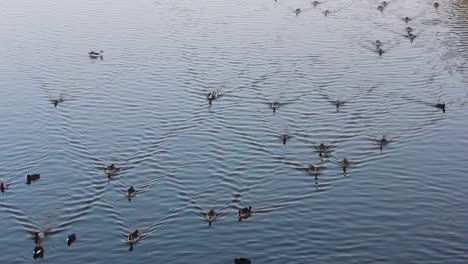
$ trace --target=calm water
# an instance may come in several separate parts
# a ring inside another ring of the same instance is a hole
[[[441,0],[437,10],[429,2],[408,0],[391,1],[382,14],[374,1],[331,0],[314,9],[308,1],[290,0],[150,1],[4,0],[0,1],[0,113],[0,180],[10,185],[5,193],[0,193],[1,258],[4,263],[32,263],[33,231],[44,231],[44,263],[231,263],[236,256],[249,257],[253,263],[468,263],[468,164],[467,82],[468,2]],[[137,228],[144,236],[131,253],[125,236]],[[253,206],[253,217],[238,223],[236,216],[238,208]],[[200,214],[214,208],[221,215],[210,227]],[[111,163],[117,163],[122,171],[108,179],[102,168]],[[217,89],[224,94],[210,106],[205,98],[208,91]],[[303,169],[311,164],[323,167],[317,180]],[[321,158],[314,147],[322,142],[333,147]],[[87,52],[103,49],[104,60],[89,60]],[[41,173],[41,180],[26,186],[25,174]],[[337,162],[346,157],[353,163],[345,175]],[[130,203],[124,193],[132,184],[139,192]],[[404,36],[407,25],[413,27],[416,38],[412,44]],[[385,54],[379,57],[371,41],[381,40]],[[285,103],[274,114],[268,103],[276,100]],[[70,248],[64,240],[72,232],[79,238]],[[376,140],[384,136],[391,142],[380,150]],[[440,101],[448,104],[446,113],[432,106]],[[284,146],[279,136],[287,132],[292,137]],[[58,98],[65,100],[56,107],[49,101]],[[346,101],[338,110],[334,104],[336,99]],[[299,7],[304,11],[296,17],[292,10]],[[416,17],[406,25],[400,18]],[[333,11],[326,17],[320,12],[326,9]]]

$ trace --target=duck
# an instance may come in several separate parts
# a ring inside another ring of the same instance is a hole
[[[346,168],[350,166],[352,164],[346,159],[348,158],[343,158],[343,160],[339,162],[339,164],[343,169],[344,172],[346,172]]]
[[[31,174],[33,175],[28,174],[27,177],[27,183],[28,185],[31,184],[32,181],[36,181],[36,180],[40,179],[40,174]]]
[[[413,31],[413,28],[411,27],[406,27],[406,29],[405,29],[407,33],[409,33]]]
[[[281,106],[280,102],[276,101],[275,101],[271,103],[270,102],[270,106],[273,110],[273,112],[276,112],[276,109],[280,107]]]
[[[211,101],[217,99],[218,97],[218,92],[216,91],[212,91],[208,93],[207,98],[211,104]]]
[[[296,15],[298,15],[302,12],[300,8],[296,8],[294,12],[295,12]]]
[[[316,167],[311,164],[310,164],[308,168],[308,172],[311,174],[315,175],[316,178],[317,176],[320,172],[320,168],[318,167]]]
[[[129,234],[127,238],[127,241],[130,243],[134,243],[138,242],[141,238],[140,233],[139,235],[139,230],[135,230],[135,231]]]
[[[326,11],[323,11],[323,14],[326,16],[332,12],[328,10],[324,10]]]
[[[2,182],[0,182],[0,190],[3,194],[4,193],[6,188],[7,188],[5,184]]]
[[[436,2],[432,5],[436,8],[440,7],[439,6],[439,3],[437,2]]]
[[[251,264],[251,263],[250,259],[244,258],[235,258],[234,261],[235,264]]]
[[[445,113],[445,103],[437,103],[435,106],[435,107],[443,110],[443,113]]]
[[[381,12],[383,12],[384,8],[384,6],[382,5],[380,5],[376,8]]]
[[[384,137],[380,138],[382,139],[377,140],[377,143],[380,149],[381,150],[382,150],[384,145],[387,145],[390,141],[388,140]]]
[[[319,153],[320,158],[323,154],[323,153],[327,152],[330,147],[330,146],[325,145],[325,144],[322,143],[319,145],[315,147],[317,148],[319,152]]]
[[[95,59],[100,58],[102,59],[104,51],[103,50],[99,50],[101,51],[99,52],[92,51],[88,53],[90,58]]]
[[[251,215],[251,206],[247,207],[249,208],[244,207],[246,208],[239,209],[238,214],[238,218],[240,222],[242,219],[246,219],[250,217]]]
[[[33,250],[33,257],[34,259],[39,258],[43,258],[44,254],[44,249],[42,245],[40,244],[38,245],[36,245]]]
[[[379,48],[377,51],[380,57],[381,55],[382,57],[383,52],[384,53],[383,49]]]
[[[384,7],[386,7],[388,4],[388,2],[384,1],[380,4]]]
[[[68,246],[70,246],[76,239],[76,234],[74,233],[70,235],[69,235],[66,240]]]
[[[312,7],[316,7],[321,3],[319,1],[313,1],[311,4],[314,6]]]
[[[210,211],[209,212],[205,214],[205,219],[208,221],[210,226],[211,226],[212,221],[216,220],[217,214],[214,210],[215,209],[210,209]]]
[[[382,44],[380,40],[376,40],[374,43],[374,45],[378,48],[382,46]]]
[[[283,145],[286,145],[287,140],[291,137],[290,136],[286,134],[284,134],[280,136],[281,139],[283,143]]]
[[[117,170],[117,168],[115,164],[113,162],[112,164],[106,167],[105,172],[106,173],[110,176],[110,175],[115,173]]]
[[[127,197],[130,198],[135,196],[136,195],[136,191],[132,185],[127,191]]]
[[[409,39],[411,43],[412,43],[417,36],[411,33],[407,33],[409,34],[404,36]]]
[[[345,104],[345,102],[344,101],[336,100],[335,104],[337,109],[341,106]]]
[[[54,107],[55,107],[59,106],[57,105],[63,102],[63,99],[61,98],[57,98],[59,99],[53,99],[51,100],[54,105]]]
[[[406,22],[404,23],[407,23],[412,20],[411,18],[407,17],[406,17],[402,19]]]

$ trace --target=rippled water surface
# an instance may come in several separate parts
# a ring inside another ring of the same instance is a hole
[[[328,0],[315,8],[306,0],[247,0],[153,1],[4,0],[0,1],[0,125],[0,180],[9,186],[0,196],[0,254],[3,263],[32,263],[33,232],[43,231],[44,259],[45,263],[232,263],[235,256],[248,257],[255,263],[468,263],[468,128],[467,117],[468,1],[441,0],[438,10],[427,0],[391,0],[382,13],[377,9],[378,1]],[[140,230],[143,236],[130,253],[126,237],[134,229]],[[241,222],[236,219],[237,209],[252,206],[252,217]],[[110,163],[117,163],[121,170],[109,179],[102,169]],[[213,208],[220,214],[210,227],[202,214]],[[88,58],[89,50],[105,50],[103,60]],[[223,95],[208,105],[206,94],[215,89]],[[26,174],[41,173],[41,179],[27,186]],[[317,178],[306,171],[309,164],[322,167]],[[124,192],[133,185],[138,193],[130,202]],[[412,44],[406,36],[405,27],[411,26],[416,37]],[[77,242],[67,248],[65,238],[76,232]],[[346,157],[352,164],[344,174],[339,162]],[[322,156],[315,147],[321,143],[331,146]],[[383,43],[381,57],[372,42],[378,39]],[[280,106],[274,113],[268,103],[279,100]],[[377,141],[383,137],[390,141],[380,150]],[[284,134],[291,136],[284,146],[279,136]],[[446,102],[446,113],[434,106]],[[405,25],[404,16],[415,18]],[[54,108],[53,99],[63,100]],[[335,101],[345,102],[337,109]],[[324,17],[324,9],[332,12]]]

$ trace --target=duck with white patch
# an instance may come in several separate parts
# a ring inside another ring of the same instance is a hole
[[[76,239],[76,234],[74,233],[70,235],[67,237],[66,243],[67,241],[67,246],[70,246]]]
[[[89,57],[93,59],[98,59],[98,58],[102,59],[103,58],[103,54],[104,52],[105,51],[101,50],[98,52],[92,51],[88,53]]]

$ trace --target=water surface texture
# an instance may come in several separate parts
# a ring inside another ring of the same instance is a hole
[[[466,64],[468,57],[468,1],[441,0],[437,10],[429,0],[391,0],[381,13],[375,0],[329,0],[315,7],[306,0],[221,0],[177,1],[1,0],[0,5],[0,180],[9,186],[0,196],[0,254],[3,263],[199,263],[233,263],[234,257],[244,256],[256,263],[468,263],[468,163],[468,96]],[[35,231],[43,232],[44,260],[32,260]],[[126,235],[137,228],[143,236],[130,252]],[[252,206],[252,217],[241,222],[236,219],[237,209]],[[203,213],[213,208],[220,214],[210,227],[203,217]],[[117,163],[121,170],[109,178],[102,170],[111,163]],[[41,173],[41,179],[27,186],[26,174]],[[209,105],[206,96],[213,89],[223,94]],[[90,50],[104,50],[103,60],[87,57]],[[322,167],[317,178],[306,171],[309,164]],[[124,192],[133,185],[138,193],[130,202]],[[76,233],[77,241],[68,248],[65,241],[70,233]],[[344,157],[352,163],[345,174],[339,164]],[[411,26],[416,37],[411,43],[404,28]],[[378,39],[383,43],[380,57],[373,42]],[[321,143],[331,146],[322,154],[316,147]],[[281,103],[274,113],[269,105],[274,100]],[[391,142],[379,148],[378,140],[384,137]],[[284,133],[290,136],[285,146],[280,137]],[[446,112],[434,106],[445,102]],[[345,103],[336,108],[336,99]],[[406,24],[403,17],[413,18]]]

